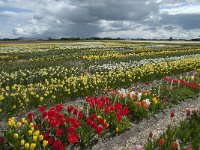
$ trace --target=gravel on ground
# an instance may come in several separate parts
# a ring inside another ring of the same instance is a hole
[[[153,138],[157,138],[167,129],[168,125],[178,125],[180,121],[185,119],[186,117],[186,109],[200,109],[200,94],[199,94],[197,99],[196,100],[190,99],[187,100],[182,102],[178,105],[175,106],[171,108],[166,109],[160,113],[153,116],[149,118],[144,120],[137,124],[132,123],[132,127],[127,131],[117,136],[104,140],[104,139],[100,140],[97,144],[92,147],[92,150],[132,150],[135,145],[139,145],[143,147],[143,146],[148,140],[149,133],[152,132],[153,134]],[[175,115],[172,122],[170,117],[170,113],[171,111],[175,111]]]

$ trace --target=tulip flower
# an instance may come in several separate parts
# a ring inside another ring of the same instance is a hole
[[[165,139],[163,138],[162,137],[159,141],[160,146],[163,146],[165,143]]]
[[[172,150],[177,150],[178,146],[177,142],[175,141],[171,143],[171,146]]]
[[[173,111],[170,112],[170,117],[173,118],[175,114],[175,112]]]

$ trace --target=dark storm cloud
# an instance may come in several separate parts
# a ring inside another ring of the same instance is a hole
[[[161,18],[160,23],[164,25],[167,24],[173,25],[177,25],[181,27],[186,30],[197,29],[199,29],[200,27],[200,14],[179,14],[175,15],[162,15]]]
[[[169,1],[161,0],[128,0],[124,1],[120,0],[36,0],[32,1],[20,0],[2,0],[0,3],[0,8],[9,8],[8,10],[2,9],[4,11],[0,11],[0,19],[2,20],[6,18],[6,26],[4,22],[0,22],[0,33],[0,38],[7,36],[12,37],[22,36],[25,37],[86,37],[98,36],[127,37],[135,36],[135,37],[148,35],[154,37],[166,34],[167,37],[169,32],[173,32],[178,36],[182,36],[187,37],[187,33],[188,31],[188,37],[195,35],[196,30],[200,30],[200,4],[199,0],[167,0]],[[20,12],[15,11],[20,9]],[[181,31],[184,34],[180,34]]]

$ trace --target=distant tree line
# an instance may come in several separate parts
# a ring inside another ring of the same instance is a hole
[[[27,38],[19,37],[17,38],[6,38],[0,39],[0,41],[72,41],[87,40],[126,40],[123,38],[119,38],[103,37],[104,38],[98,37],[82,38],[78,37],[70,37],[54,38],[51,37],[47,38]],[[165,40],[174,41],[180,40],[184,40],[186,39],[174,39],[171,37],[168,39],[159,39],[155,38],[153,39],[137,38],[133,38],[129,40],[141,40],[145,41],[149,40],[148,41],[154,40],[161,41],[159,40],[167,41]],[[192,42],[193,41],[200,41],[200,37],[196,38],[191,39]],[[188,41],[190,41],[190,40],[186,40]]]

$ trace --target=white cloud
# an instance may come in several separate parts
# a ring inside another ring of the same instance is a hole
[[[175,7],[174,5],[170,7],[168,6],[170,8],[161,9],[161,14],[165,14],[166,13],[170,15],[185,14],[200,14],[200,5],[189,5],[181,6],[177,6]]]
[[[2,11],[4,12],[0,12],[0,16],[8,17],[12,17],[16,16],[17,13],[10,11]]]
[[[41,26],[40,24],[40,26],[34,25],[25,25],[23,26],[19,26],[14,29],[14,33],[19,36],[23,36],[26,37],[34,35],[42,35],[46,30],[47,32],[47,26],[45,25]]]

